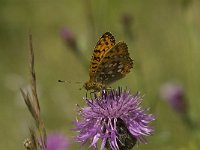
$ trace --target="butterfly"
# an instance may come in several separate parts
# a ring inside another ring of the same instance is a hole
[[[106,89],[109,85],[110,84],[124,77],[125,77],[126,74],[130,72],[130,70],[133,66],[133,61],[130,57],[128,52],[128,48],[125,42],[117,42],[119,43],[115,44],[115,39],[113,35],[109,32],[106,32],[101,36],[94,49],[89,70],[89,74],[90,78],[89,81],[85,82],[83,86],[86,90],[90,90],[99,91],[103,89]]]

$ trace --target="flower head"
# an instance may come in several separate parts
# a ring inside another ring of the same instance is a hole
[[[125,14],[122,14],[121,19],[121,21],[120,19],[125,35],[126,35],[131,39],[135,38],[134,37],[134,32],[132,30],[133,25],[134,21],[133,15],[132,17],[131,14],[127,13],[123,13]]]
[[[48,135],[47,140],[47,148],[44,150],[67,150],[69,146],[69,142],[63,134],[55,133],[51,133],[53,134]]]
[[[185,94],[183,88],[180,84],[174,83],[168,83],[164,84],[161,88],[160,93],[162,98],[168,102],[174,110],[178,112],[183,114],[187,112],[188,108],[188,106],[185,99]]]
[[[121,22],[122,22],[124,26],[126,26],[130,27],[131,26],[133,21],[133,17],[129,14],[128,13],[124,13],[121,18]]]
[[[136,141],[143,142],[141,143],[146,143],[145,136],[151,135],[153,131],[152,127],[148,126],[149,123],[154,120],[154,116],[151,114],[145,114],[145,110],[140,107],[140,104],[142,100],[140,94],[132,95],[126,90],[119,89],[113,90],[103,90],[101,96],[96,96],[90,99],[86,99],[87,103],[87,107],[81,108],[80,113],[81,117],[82,117],[80,121],[77,120],[75,124],[76,128],[75,130],[80,132],[76,139],[77,142],[85,143],[91,139],[91,143],[90,147],[96,148],[98,140],[101,139],[102,141],[100,149],[102,150],[105,146],[108,149],[116,150],[123,149],[131,149],[135,145]]]
[[[67,46],[68,46],[76,53],[80,52],[78,51],[76,38],[73,32],[68,28],[65,28],[61,30],[61,37]]]

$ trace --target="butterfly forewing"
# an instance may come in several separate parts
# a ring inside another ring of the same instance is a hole
[[[115,45],[115,46],[108,50],[104,56],[99,64],[96,72],[95,77],[96,82],[99,82],[105,84],[109,84],[118,80],[124,77],[125,77],[126,74],[129,73],[133,65],[133,61],[130,57],[128,52],[128,48],[126,44],[124,42],[120,42]]]
[[[105,32],[107,33],[104,33],[97,43],[94,49],[93,55],[91,61],[90,69],[89,72],[90,78],[91,80],[95,78],[95,75],[100,62],[101,62],[104,57],[105,53],[109,50],[115,45],[115,41],[114,36],[109,32]]]

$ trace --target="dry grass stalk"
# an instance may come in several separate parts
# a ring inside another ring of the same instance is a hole
[[[25,102],[31,114],[35,121],[35,124],[37,128],[37,131],[32,128],[30,130],[30,139],[31,145],[32,145],[30,150],[37,150],[42,149],[42,150],[46,148],[46,132],[44,124],[41,116],[40,109],[39,101],[37,93],[36,82],[36,78],[34,66],[34,54],[32,42],[32,34],[29,34],[30,53],[30,74],[31,76],[30,81],[31,91],[20,89]],[[37,132],[39,135],[39,140],[37,137]],[[29,142],[25,144],[27,144],[30,142],[28,141],[26,142]],[[30,149],[28,148],[27,148],[28,150]],[[39,145],[41,146],[38,146]]]

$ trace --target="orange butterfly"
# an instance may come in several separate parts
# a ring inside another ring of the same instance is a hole
[[[91,61],[89,72],[90,79],[84,85],[84,89],[89,90],[100,91],[101,89],[105,89],[109,86],[108,85],[124,77],[125,77],[126,74],[130,72],[130,70],[133,66],[133,61],[130,57],[128,52],[128,48],[125,42],[117,42],[119,43],[115,44],[115,39],[113,35],[109,32],[106,32],[101,36],[94,49],[93,55]]]

